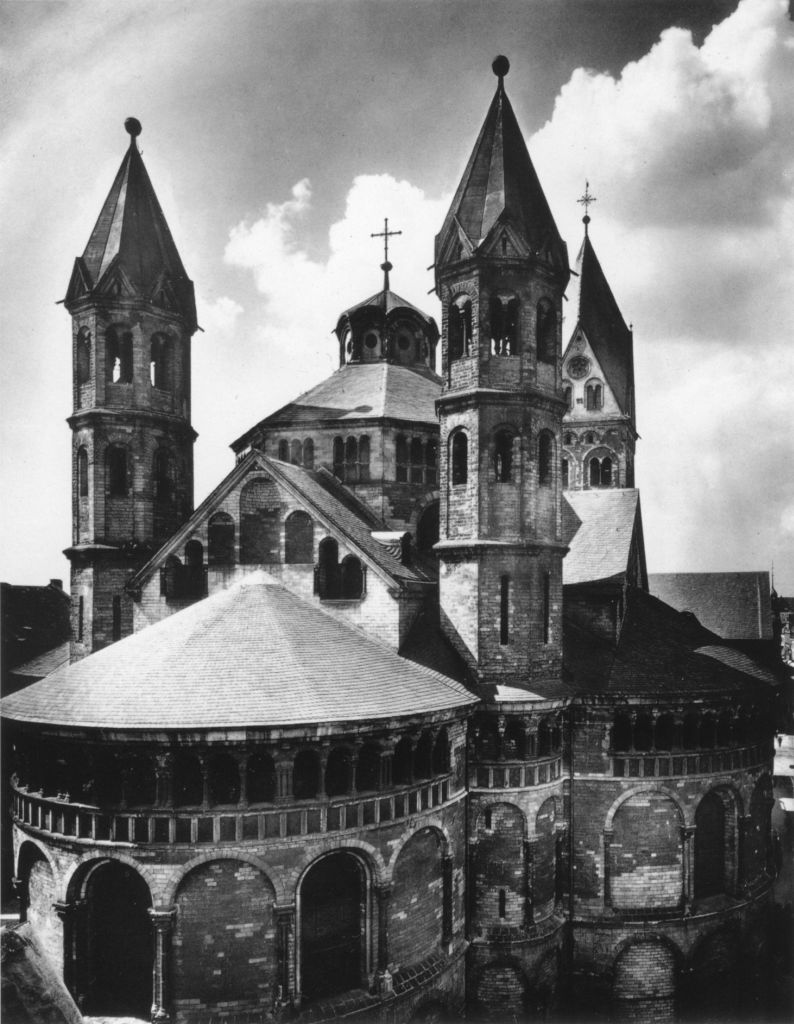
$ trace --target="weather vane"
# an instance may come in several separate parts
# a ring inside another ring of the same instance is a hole
[[[589,206],[598,199],[589,192],[589,181],[586,180],[586,185],[584,195],[577,200],[578,203],[583,205],[585,209],[585,215],[583,218],[586,234],[587,232],[587,228],[590,222],[589,210]]]
[[[388,260],[388,242],[390,237],[403,234],[401,230],[394,231],[390,231],[388,225],[388,218],[384,218],[384,231],[377,233],[371,233],[371,237],[382,237],[384,240],[384,261],[380,268],[384,271],[384,291],[389,291],[389,272],[392,268],[392,264]]]

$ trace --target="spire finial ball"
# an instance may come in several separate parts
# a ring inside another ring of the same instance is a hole
[[[492,63],[492,69],[494,74],[501,79],[502,78],[507,75],[510,65],[508,58],[502,54],[496,57]]]
[[[141,134],[142,128],[140,121],[133,117],[129,117],[124,121],[124,126],[129,135],[135,138]]]

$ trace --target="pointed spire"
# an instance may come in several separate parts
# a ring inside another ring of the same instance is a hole
[[[506,57],[498,56],[491,66],[498,79],[497,89],[441,230],[436,239],[436,263],[450,261],[445,254],[451,234],[459,240],[461,231],[474,250],[482,244],[498,221],[508,221],[532,253],[543,256],[561,270],[567,271],[567,251],[558,231],[530,157],[522,134],[504,87],[504,79],[510,67]]]
[[[110,274],[122,272],[125,280],[138,296],[159,305],[166,303],[165,295],[171,294],[177,311],[187,318],[192,328],[196,325],[196,317],[193,285],[187,275],[135,141],[142,131],[141,122],[131,117],[125,120],[125,128],[130,136],[130,143],[109,193],[103,205],[80,262],[83,274],[91,283],[91,292],[101,288],[104,280]],[[67,304],[79,297],[70,285],[66,298]]]

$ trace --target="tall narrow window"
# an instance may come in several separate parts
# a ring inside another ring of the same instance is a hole
[[[301,465],[302,457],[302,445],[299,439],[293,439],[290,444],[289,461],[294,465]]]
[[[601,486],[608,487],[612,485],[612,461],[608,456],[601,460]]]
[[[573,400],[573,391],[572,386],[568,385],[563,385],[563,396],[565,400],[567,408],[570,410],[572,408]]]
[[[367,482],[370,478],[370,438],[366,435],[359,437],[357,462],[358,474],[358,480],[361,482]]]
[[[496,355],[509,354],[502,351],[504,332],[504,324],[503,311],[501,299],[497,296],[491,296],[489,303],[489,320],[491,343],[491,350],[492,354]]]
[[[422,483],[424,472],[424,456],[423,443],[420,438],[413,438],[411,442],[410,451],[410,479],[412,483]]]
[[[552,485],[553,448],[553,437],[544,431],[540,436],[538,442],[538,477],[539,485],[548,487]]]
[[[460,298],[449,307],[449,358],[454,361],[470,354],[472,331],[472,309],[470,299]]]
[[[506,918],[506,889],[500,889],[498,898],[499,908],[499,918]]]
[[[304,468],[312,470],[314,469],[314,443],[312,438],[308,438],[303,441],[302,458],[302,463]]]
[[[568,488],[569,484],[569,462],[567,458],[563,458],[561,463],[562,477],[562,482],[563,488]]]
[[[438,480],[437,465],[437,455],[438,443],[436,439],[432,438],[426,442],[425,451],[425,472],[426,474],[425,481],[428,486],[435,486]]]
[[[132,335],[130,331],[122,332],[111,326],[106,333],[106,359],[108,380],[113,383],[131,383],[133,370],[132,347]]]
[[[84,597],[80,596],[78,600],[77,635],[77,641],[82,642],[84,638]]]
[[[90,375],[90,334],[87,328],[84,327],[79,330],[77,342],[76,362],[77,384],[83,384],[88,382]]]
[[[285,563],[290,564],[302,564],[311,563],[313,559],[313,522],[310,516],[304,511],[295,511],[288,516],[285,522]]]
[[[121,637],[121,597],[117,595],[113,597],[112,604],[112,641],[118,641]]]
[[[544,574],[543,583],[543,628],[544,644],[550,643],[551,629],[551,600],[550,575],[548,572]]]
[[[603,391],[601,383],[597,382],[591,382],[587,384],[585,391],[586,399],[586,407],[588,411],[596,411],[601,409],[603,404]]]
[[[339,480],[344,480],[344,440],[340,437],[335,437],[333,443],[333,473]]]
[[[358,443],[355,437],[348,437],[345,443],[344,474],[343,478],[346,483],[357,482],[358,478]]]
[[[225,565],[234,563],[235,543],[235,525],[231,516],[224,512],[216,512],[210,519],[208,525],[208,565]]]
[[[500,581],[500,644],[506,646],[509,642],[509,576],[503,575]]]
[[[496,480],[500,482],[510,482],[513,478],[513,450],[514,436],[509,430],[501,430],[496,433],[495,444],[494,461]]]
[[[333,599],[339,597],[340,589],[340,573],[338,561],[338,546],[335,538],[327,537],[319,543],[317,575],[317,591],[321,599]]]
[[[460,431],[453,435],[451,447],[451,456],[452,470],[451,477],[453,485],[459,485],[467,483],[468,467],[468,440],[467,436],[464,432]]]
[[[169,387],[169,350],[168,339],[160,333],[153,335],[150,348],[150,381],[152,386],[166,391]]]
[[[541,362],[553,363],[556,359],[557,337],[557,320],[555,310],[551,301],[543,298],[537,305],[536,332],[537,358]]]
[[[347,599],[359,599],[363,596],[364,582],[364,574],[362,564],[356,556],[347,555],[342,561],[340,568],[340,597]]]
[[[285,462],[289,462],[289,442],[285,439],[280,439],[278,445],[278,459]]]
[[[406,438],[402,435],[398,435],[395,442],[396,450],[396,481],[405,483],[408,479],[408,444]]]
[[[110,496],[115,497],[122,497],[128,494],[128,480],[127,453],[125,447],[112,445],[107,450],[107,489]]]
[[[77,463],[78,473],[78,493],[79,497],[88,497],[88,455],[84,446],[78,449]]]

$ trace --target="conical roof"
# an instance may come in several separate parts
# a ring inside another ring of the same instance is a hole
[[[572,306],[572,318],[575,325],[583,330],[622,412],[633,417],[633,399],[634,382],[632,333],[627,326],[596,254],[587,230],[574,265],[579,277],[573,277],[567,293]]]
[[[389,647],[285,589],[261,570],[244,580],[47,677],[2,700],[2,718],[70,727],[130,729],[194,729],[261,727],[391,718],[451,710],[474,703],[474,699],[460,683],[399,656]]]
[[[485,240],[499,219],[506,220],[523,238],[533,253],[548,253],[552,261],[567,268],[566,247],[560,236],[530,157],[514,112],[504,89],[503,74],[509,66],[505,58],[497,58],[493,67],[499,78],[497,89],[441,230],[436,238],[436,261],[438,265],[450,233],[463,232],[474,250]]]
[[[188,277],[136,143],[140,123],[131,118],[124,124],[131,136],[130,143],[82,256],[78,261],[80,274],[74,273],[66,298],[67,303],[80,297],[80,290],[76,285],[76,276],[80,278],[86,292],[100,289],[106,277],[118,268],[123,274],[125,282],[141,297],[149,299],[158,305],[173,303],[179,312],[195,327],[196,317],[193,285]]]

